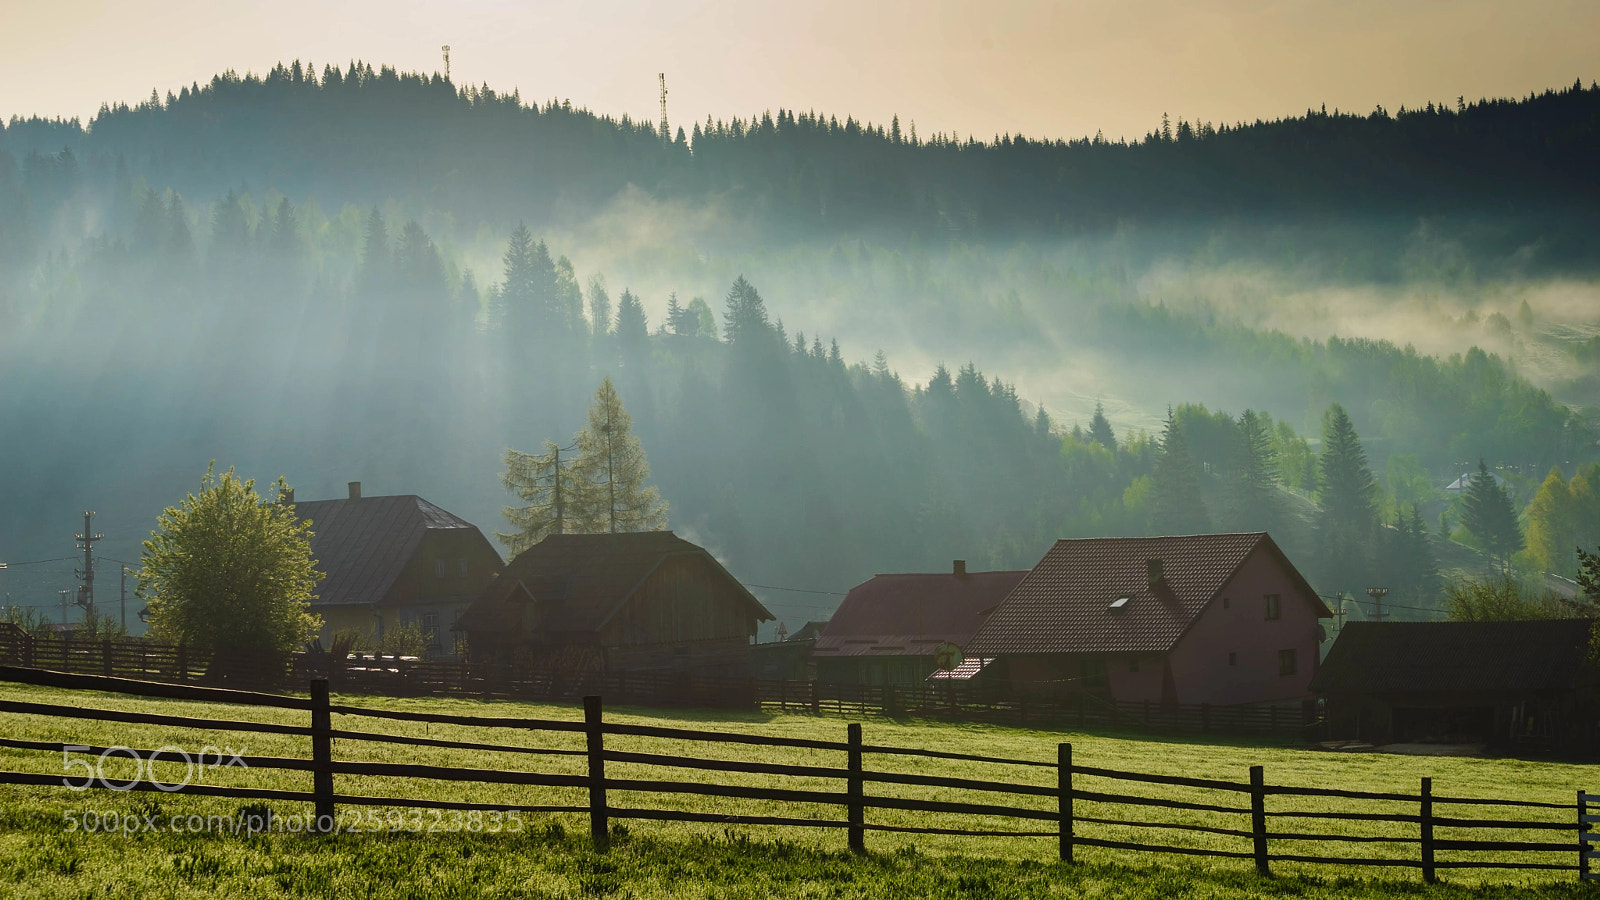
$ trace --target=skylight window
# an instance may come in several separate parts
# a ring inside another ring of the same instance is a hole
[[[1122,595],[1111,601],[1107,609],[1112,612],[1121,612],[1125,610],[1132,599],[1131,595]]]

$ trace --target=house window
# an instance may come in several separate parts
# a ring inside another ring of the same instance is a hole
[[[1230,666],[1237,666],[1237,653],[1230,651],[1227,655],[1227,664]]]
[[[1279,594],[1267,594],[1265,597],[1265,619],[1270,620],[1278,620],[1281,616],[1281,599]]]
[[[433,652],[438,652],[440,648],[440,642],[437,613],[423,613],[420,618],[420,627],[428,643],[428,651]]]
[[[466,558],[457,558],[457,576],[460,578],[466,578],[468,573],[468,566]]]
[[[1278,655],[1279,663],[1280,677],[1292,676],[1296,674],[1296,651],[1293,649],[1280,650]]]
[[[445,561],[441,558],[436,558],[434,562],[434,567],[435,577],[441,579],[445,578]]]

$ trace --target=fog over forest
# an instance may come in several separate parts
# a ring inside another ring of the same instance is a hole
[[[67,558],[84,509],[95,509],[105,557],[133,562],[159,511],[196,488],[209,460],[265,482],[286,474],[301,500],[341,496],[354,479],[370,494],[417,493],[491,532],[504,529],[501,453],[570,438],[604,376],[614,379],[679,534],[712,550],[790,626],[826,614],[841,593],[873,572],[1028,567],[1059,537],[1268,527],[1325,595],[1384,577],[1432,607],[1438,588],[1405,567],[1410,522],[1425,525],[1440,553],[1450,514],[1438,488],[1482,459],[1505,472],[1524,505],[1553,465],[1570,477],[1600,457],[1600,180],[1600,88],[1578,84],[1519,100],[1449,101],[1418,110],[1312,111],[1297,119],[1239,124],[1163,122],[1138,142],[915,134],[909,124],[785,110],[667,128],[363,64],[320,68],[292,63],[261,77],[227,74],[132,107],[105,108],[91,123],[12,119],[0,142],[0,562]],[[1311,533],[1318,503],[1315,460],[1330,404],[1347,409],[1380,487],[1381,536],[1358,563],[1327,558]],[[1246,503],[1232,418],[1250,409],[1271,455],[1272,503]],[[6,602],[51,608],[73,577],[69,560],[0,571]],[[116,599],[116,566],[100,569],[99,600]],[[1173,429],[1190,455],[1174,463]]]

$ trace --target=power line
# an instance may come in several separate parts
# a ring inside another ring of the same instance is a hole
[[[66,561],[75,561],[77,557],[73,556],[71,557],[65,557],[42,560],[7,563],[3,564],[6,568]]]
[[[747,582],[745,586],[771,590],[775,590],[799,593],[816,594],[838,596],[847,596],[847,594],[839,592],[821,590],[803,589],[757,584]]]

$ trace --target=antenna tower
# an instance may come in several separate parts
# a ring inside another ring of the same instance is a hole
[[[664,73],[658,73],[660,96],[661,117],[659,127],[661,138],[664,142],[671,142],[671,137],[667,113],[667,88],[665,82]]]
[[[444,76],[447,83],[450,79],[450,45],[446,44],[441,47],[444,65]]]
[[[92,521],[95,511],[84,511],[84,532],[75,536],[75,540],[84,554],[84,568],[75,573],[82,583],[79,588],[77,602],[88,613],[92,613],[94,608],[94,591],[93,544],[102,539],[103,535],[92,533]]]

